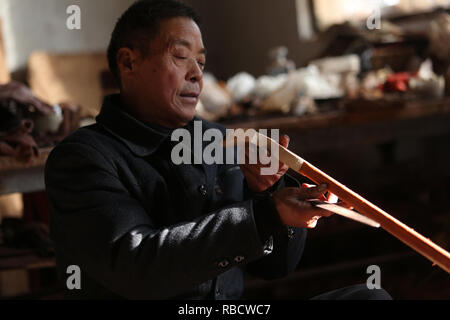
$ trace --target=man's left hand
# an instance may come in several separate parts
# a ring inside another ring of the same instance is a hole
[[[249,164],[249,160],[248,149],[246,145],[246,153],[245,151],[246,159],[245,164],[241,164],[240,167],[244,175],[248,185],[250,189],[256,192],[261,192],[266,190],[271,187],[280,180],[283,175],[289,170],[288,166],[280,162],[278,167],[279,169],[277,173],[273,175],[261,175],[261,168],[268,167],[271,165],[264,165],[259,162],[256,164]],[[289,142],[289,137],[286,135],[282,135],[280,138],[280,143],[283,147],[288,148]]]

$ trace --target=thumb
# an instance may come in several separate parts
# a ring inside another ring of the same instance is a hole
[[[312,188],[317,186],[313,184],[302,183],[302,188]],[[322,195],[317,199],[324,201],[327,201],[327,197],[324,194]]]
[[[280,138],[280,143],[283,147],[288,148],[290,140],[289,136],[287,135],[282,135]]]
[[[303,200],[310,199],[317,199],[321,197],[327,190],[328,186],[325,184],[321,184],[321,185],[314,187],[297,189],[298,191],[298,197]]]

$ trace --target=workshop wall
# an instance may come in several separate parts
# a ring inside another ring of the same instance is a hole
[[[0,0],[0,17],[3,22],[6,45],[6,55],[10,71],[13,72],[25,68],[28,57],[32,51],[41,50],[57,53],[68,52],[102,51],[106,48],[115,22],[122,12],[135,1],[131,0],[110,0],[100,7],[98,1],[80,0]],[[65,11],[69,5],[78,5],[81,10],[81,30],[69,30],[66,26],[66,22],[69,15]]]
[[[289,57],[300,67],[319,53],[324,44],[312,41],[301,41],[298,32],[296,1],[248,0],[244,1],[234,0],[221,1],[185,0],[198,11],[203,21],[202,31],[208,50],[208,70],[224,81],[239,71],[246,71],[256,76],[264,74],[269,61],[267,53],[273,47],[283,45],[290,49]],[[135,0],[107,0],[108,5],[100,6],[93,1],[85,0],[0,0],[0,17],[4,26],[6,54],[9,68],[13,74],[25,68],[29,56],[32,51],[41,50],[55,53],[97,51],[101,51],[106,49],[114,23],[120,15]],[[67,30],[66,21],[69,16],[66,12],[67,7],[74,4],[81,8],[81,30]]]
[[[289,57],[296,62],[297,66],[302,66],[318,54],[323,47],[324,43],[313,41],[301,41],[298,30],[296,0],[275,1],[271,0],[248,0],[244,1],[238,0],[217,1],[199,0],[187,0],[200,14],[203,22],[202,27],[203,36],[208,50],[208,58],[207,69],[220,79],[225,80],[241,71],[246,71],[256,76],[264,74],[269,63],[268,52],[273,47],[282,45],[289,48]]]

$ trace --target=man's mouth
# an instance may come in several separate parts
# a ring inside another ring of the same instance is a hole
[[[195,92],[184,92],[179,95],[184,102],[193,104],[197,104],[199,95],[199,93]]]

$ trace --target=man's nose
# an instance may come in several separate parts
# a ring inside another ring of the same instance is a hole
[[[186,80],[189,81],[194,82],[198,82],[202,80],[203,75],[203,71],[201,67],[196,60],[192,59],[190,65],[189,63],[189,68],[187,73],[186,76]]]

